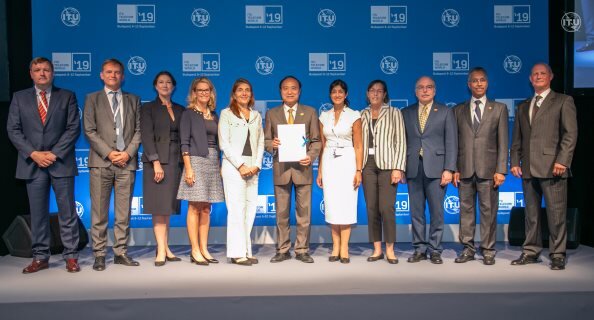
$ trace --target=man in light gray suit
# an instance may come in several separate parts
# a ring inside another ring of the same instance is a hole
[[[444,225],[443,209],[443,202],[447,185],[452,182],[453,174],[456,170],[457,145],[456,122],[453,110],[444,105],[434,102],[436,90],[435,83],[429,76],[423,76],[418,79],[415,86],[415,92],[419,102],[402,109],[406,133],[407,149],[406,176],[408,184],[412,225],[413,245],[415,249],[414,255],[408,258],[408,262],[414,263],[426,259],[429,250],[431,262],[435,264],[443,263],[441,256],[442,248],[441,243]],[[430,221],[429,240],[426,235],[425,204],[429,205]]]
[[[486,70],[481,67],[476,67],[471,70],[468,77],[468,86],[472,94],[471,99],[454,107],[458,131],[458,146],[457,171],[454,175],[454,186],[459,187],[460,207],[460,216],[459,239],[464,247],[460,255],[455,259],[455,263],[464,263],[474,259],[476,249],[474,243],[476,220],[476,203],[478,195],[480,222],[480,250],[483,256],[483,264],[492,266],[495,262],[495,250],[497,219],[499,187],[504,182],[507,169],[508,141],[508,113],[506,105],[487,99],[488,78]]]
[[[572,97],[551,90],[550,85],[553,75],[550,67],[544,63],[537,63],[531,70],[530,81],[534,89],[534,96],[520,104],[516,112],[512,139],[510,172],[515,176],[521,178],[526,206],[525,214],[526,237],[523,247],[523,252],[519,258],[511,262],[512,265],[522,265],[539,262],[538,258],[542,250],[540,207],[543,195],[545,201],[549,232],[549,248],[551,261],[550,268],[554,270],[563,270],[565,266],[567,232],[566,223],[567,195],[567,178],[571,176],[570,168],[577,139],[577,128],[576,110]]]
[[[295,247],[296,259],[306,263],[314,263],[313,259],[309,254],[309,243],[311,212],[311,194],[313,178],[312,170],[312,164],[318,156],[321,148],[318,116],[315,109],[298,103],[301,90],[301,84],[298,79],[292,76],[288,76],[282,79],[279,86],[283,104],[267,111],[266,115],[264,132],[265,136],[265,149],[273,155],[273,174],[276,204],[277,238],[277,253],[270,261],[274,264],[291,258],[289,251],[291,246],[289,221],[292,192],[295,188],[295,197],[297,232]],[[299,162],[279,162],[277,148],[283,142],[278,139],[278,126],[287,124],[304,124],[307,143],[307,156]]]
[[[103,64],[100,76],[105,85],[103,89],[88,95],[85,102],[83,123],[85,135],[90,144],[88,167],[90,171],[91,214],[92,226],[91,232],[95,260],[93,270],[101,271],[105,269],[105,261],[107,238],[108,213],[112,189],[114,193],[114,205],[115,217],[114,230],[115,242],[113,247],[114,253],[114,263],[130,266],[136,266],[140,264],[127,255],[127,244],[129,232],[130,209],[137,165],[137,152],[141,141],[140,130],[140,97],[121,91],[121,87],[124,76],[124,65],[116,59],[108,59]]]

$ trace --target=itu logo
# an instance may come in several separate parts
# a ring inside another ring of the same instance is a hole
[[[520,72],[522,66],[522,62],[520,58],[518,56],[514,55],[508,55],[510,56],[506,56],[503,62],[503,66],[506,72],[513,74]]]
[[[197,27],[201,28],[209,26],[210,18],[211,20],[210,15],[208,11],[202,8],[198,8],[193,11],[191,15],[191,20],[193,24]]]
[[[456,196],[447,196],[444,200],[443,204],[445,212],[452,215],[457,214],[459,213],[460,207],[459,198]]]
[[[460,20],[460,16],[458,12],[456,10],[452,9],[446,9],[442,14],[441,18],[442,22],[443,25],[450,28],[455,27],[459,24]]]
[[[60,16],[63,23],[65,25],[69,27],[74,27],[79,25],[81,17],[80,16],[80,12],[75,8],[71,7],[67,7],[62,11]]]
[[[380,67],[382,71],[386,74],[395,74],[397,71],[399,67],[399,63],[397,59],[395,57],[391,56],[386,56],[384,57],[383,57],[380,63]]]
[[[134,75],[142,75],[145,73],[147,66],[145,59],[139,56],[133,56],[128,60],[127,67],[130,73]]]
[[[270,57],[266,56],[260,56],[262,57],[258,57],[255,63],[255,68],[258,73],[262,75],[270,75],[274,69],[274,62]]]
[[[75,209],[77,214],[81,219],[84,214],[84,207],[80,202],[76,201],[75,202]]]
[[[333,104],[329,103],[324,103],[320,106],[319,111],[319,115],[320,115],[324,112],[331,110],[333,108]]]
[[[272,169],[273,165],[273,156],[269,152],[265,151],[263,155],[262,168],[263,170],[267,170]]]
[[[322,27],[326,28],[330,28],[334,26],[336,22],[336,16],[334,12],[330,9],[323,9],[319,11],[318,16],[318,22]]]
[[[568,12],[563,15],[563,16],[561,20],[561,25],[563,29],[567,32],[571,32],[572,33],[574,32],[579,31],[580,27],[581,27],[582,21],[581,17],[576,13],[572,12]]]
[[[324,200],[321,200],[320,205],[319,203],[319,208],[322,215],[325,215],[325,204]]]

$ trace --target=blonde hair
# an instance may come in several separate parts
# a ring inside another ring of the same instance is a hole
[[[216,92],[213,84],[208,78],[204,77],[196,78],[192,81],[187,99],[188,107],[189,108],[197,110],[197,93],[194,91],[199,83],[206,83],[209,87],[210,91],[210,95],[209,100],[207,104],[207,108],[208,116],[210,115],[210,111],[214,111],[216,108]]]

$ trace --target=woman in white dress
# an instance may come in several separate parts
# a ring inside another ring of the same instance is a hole
[[[351,225],[357,223],[357,207],[358,189],[362,180],[362,155],[363,151],[360,113],[348,107],[348,85],[343,80],[334,80],[330,86],[330,95],[333,105],[332,109],[321,114],[319,119],[322,145],[322,151],[320,158],[317,181],[318,186],[323,189],[325,209],[325,219],[331,226],[333,245],[332,253],[329,259],[330,263],[338,260],[342,263],[350,263],[348,245],[351,232]]]

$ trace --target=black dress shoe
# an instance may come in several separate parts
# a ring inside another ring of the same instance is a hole
[[[557,258],[552,258],[550,266],[551,271],[552,270],[564,270],[565,268],[565,258],[561,257],[555,257]]]
[[[495,263],[495,257],[493,256],[487,255],[489,256],[483,256],[483,264],[486,265],[494,265]]]
[[[191,260],[190,258],[191,263],[192,263],[203,266],[208,266],[209,264],[210,263],[206,260],[198,260],[194,258],[192,253],[190,253]]]
[[[105,258],[104,256],[98,256],[100,257],[96,257],[92,268],[97,271],[101,271],[105,270],[106,267]]]
[[[328,261],[331,262],[335,262],[340,260],[340,256],[329,256]]]
[[[517,259],[512,261],[511,264],[512,265],[524,265],[528,264],[539,263],[540,261],[539,262],[538,256],[534,256],[523,253],[522,253],[520,257]]]
[[[350,258],[346,257],[348,258],[340,258],[340,262],[343,264],[347,264],[350,263]]]
[[[390,264],[398,264],[399,261],[398,258],[393,259],[387,258],[387,262]]]
[[[182,259],[176,256],[170,257],[168,256],[167,255],[165,260],[169,262],[177,262],[182,261]]]
[[[272,263],[276,263],[291,259],[291,256],[289,252],[285,252],[287,253],[276,253],[275,256],[272,257],[270,261]]]
[[[368,263],[369,262],[373,262],[384,259],[384,255],[382,252],[380,255],[376,256],[371,256],[367,258]]]
[[[220,262],[217,259],[213,258],[210,259],[205,257],[205,260],[209,263],[217,264]]]
[[[442,264],[443,262],[442,258],[441,257],[441,253],[437,252],[432,252],[430,256],[430,259],[431,263],[436,264]]]
[[[119,264],[127,266],[139,266],[139,262],[138,262],[134,260],[126,254],[121,254],[123,255],[118,255],[114,256],[114,264]]]
[[[247,258],[231,258],[232,265],[233,264],[235,264],[243,266],[252,266],[252,262]]]
[[[167,260],[162,260],[164,261],[154,261],[155,268],[156,267],[160,267],[165,265]]]
[[[314,259],[308,254],[310,253],[303,253],[299,254],[296,254],[296,259],[305,263],[314,263]]]
[[[475,260],[475,252],[472,252],[474,251],[468,249],[464,249],[460,255],[455,259],[455,263],[465,263],[469,261]]]
[[[260,263],[259,262],[259,260],[257,258],[253,257],[247,257],[248,261],[249,259],[250,261],[252,264],[252,265]]]
[[[581,47],[576,50],[576,52],[583,52],[590,51],[594,50],[594,42],[590,43],[588,43]]]
[[[415,251],[413,255],[407,259],[407,262],[411,263],[415,263],[419,262],[423,260],[427,260],[427,258],[426,253],[423,253]]]

